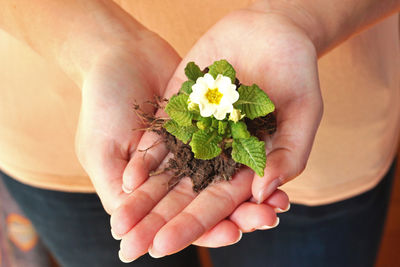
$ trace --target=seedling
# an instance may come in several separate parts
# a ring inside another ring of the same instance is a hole
[[[220,156],[231,158],[234,162],[246,165],[255,171],[256,175],[263,176],[266,163],[265,143],[247,128],[255,120],[261,120],[274,111],[275,106],[266,93],[255,84],[248,86],[240,84],[236,76],[236,72],[230,63],[225,60],[220,60],[215,62],[203,71],[193,61],[187,64],[185,71],[188,80],[183,83],[178,94],[171,97],[164,109],[171,119],[166,121],[163,127],[172,135],[185,145],[189,145],[195,159],[206,161],[214,160]],[[226,178],[230,179],[232,175],[230,172]],[[225,175],[216,172],[217,176]]]

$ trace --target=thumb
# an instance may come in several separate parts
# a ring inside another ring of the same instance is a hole
[[[99,131],[94,132],[90,130],[94,127],[88,127],[86,116],[82,116],[82,111],[78,126],[75,141],[75,149],[77,157],[82,166],[90,178],[93,185],[107,213],[111,214],[114,209],[116,209],[126,196],[126,195],[122,190],[122,174],[127,164],[129,156],[124,152],[125,150],[117,140],[109,137],[103,132]]]
[[[323,109],[323,104],[318,84],[316,90],[309,90],[312,92],[300,98],[288,101],[284,105],[277,107],[277,130],[272,137],[266,137],[266,142],[267,160],[264,177],[254,177],[252,187],[252,193],[257,202],[261,203],[266,199],[280,186],[299,175],[305,168],[312,146],[318,126],[322,117]]]
[[[108,214],[111,214],[120,204],[127,195],[122,190],[122,174],[127,164],[127,160],[121,156],[117,145],[111,141],[111,142],[93,147],[83,152],[77,151],[78,157],[83,167],[89,176],[94,187],[101,201],[104,208]]]
[[[123,174],[122,187],[125,192],[129,194],[135,190],[149,178],[149,173],[157,168],[161,163],[168,153],[168,150],[159,134],[151,131],[145,131],[138,142],[135,150],[131,157]],[[180,64],[168,83],[167,87],[162,97],[169,99],[171,96],[179,91],[180,87],[185,80],[182,64]],[[163,109],[158,109],[154,117],[155,118],[167,118],[168,116]]]

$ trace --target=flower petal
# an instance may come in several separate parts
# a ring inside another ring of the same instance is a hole
[[[225,119],[227,113],[228,113],[233,110],[233,106],[230,104],[231,105],[219,106],[218,109],[214,112],[214,116],[217,120],[221,120]]]
[[[229,95],[231,102],[231,103],[235,103],[239,98],[239,93],[235,90],[234,89],[230,95]]]
[[[227,103],[233,104],[234,103],[239,99],[239,93],[235,90],[227,90],[223,95],[222,99],[220,104]]]
[[[204,76],[204,81],[209,89],[215,89],[216,87],[215,81],[212,75],[208,73],[207,72]]]
[[[197,83],[192,86],[192,92],[189,96],[189,100],[192,102],[199,104],[202,98],[204,98],[204,96],[206,93],[208,89],[204,86],[201,84],[197,84]]]
[[[231,84],[232,86],[231,79],[229,77],[223,76],[220,74],[219,74],[216,79],[215,83],[217,88],[222,92],[230,88],[229,87]],[[235,87],[236,89],[236,86]]]
[[[203,77],[199,77],[196,81],[196,82],[195,84],[205,87],[209,88],[208,87],[207,82],[205,78]]]
[[[204,105],[204,103],[202,103],[199,105],[200,109],[200,115],[203,117],[209,117],[214,114],[217,108],[215,105],[210,105],[208,104]]]
[[[226,113],[217,111],[217,112],[214,113],[214,117],[218,120],[222,120],[225,119],[226,115]]]

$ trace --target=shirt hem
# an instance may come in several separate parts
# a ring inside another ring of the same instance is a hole
[[[15,168],[11,168],[2,162],[1,163],[0,169],[6,174],[12,178],[22,183],[30,186],[48,190],[68,192],[75,193],[94,193],[96,192],[88,176],[66,176],[46,174],[39,174],[31,172],[24,170],[19,170]]]

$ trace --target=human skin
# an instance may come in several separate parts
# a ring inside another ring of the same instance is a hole
[[[122,191],[122,175],[136,148],[143,132],[131,130],[143,126],[141,120],[136,117],[132,107],[135,102],[140,103],[153,99],[154,95],[163,95],[169,81],[181,59],[170,45],[155,34],[146,29],[111,1],[62,1],[37,0],[33,6],[27,1],[5,1],[0,11],[0,26],[14,36],[24,42],[44,57],[56,63],[82,90],[82,103],[76,139],[76,149],[78,158],[89,175],[106,211],[110,214],[129,196]],[[220,222],[198,240],[198,244],[210,246],[218,246],[230,244],[237,240],[241,234],[236,224],[241,223],[246,230],[256,228],[276,219],[275,209],[284,210],[288,205],[288,196],[281,191],[277,190],[263,205],[255,205],[249,202],[245,202],[238,206],[232,218]],[[158,189],[158,199],[152,194],[153,200],[161,200],[167,192],[165,184],[152,185],[148,192]],[[249,212],[257,214],[249,224],[240,220]],[[141,210],[146,212],[145,205],[141,205]],[[147,107],[150,113],[152,108]]]
[[[223,58],[231,62],[238,74],[238,78],[245,84],[255,83],[265,90],[275,103],[278,122],[277,131],[271,138],[267,138],[267,165],[264,177],[254,176],[246,170],[237,174],[232,183],[221,183],[208,188],[197,195],[193,195],[189,186],[182,185],[180,189],[180,197],[173,193],[167,195],[160,201],[154,204],[153,212],[144,217],[136,217],[128,212],[134,205],[136,210],[140,210],[141,203],[137,200],[130,202],[134,197],[126,200],[121,207],[112,214],[112,226],[122,238],[120,256],[127,261],[133,260],[144,253],[147,246],[152,257],[160,257],[174,253],[194,242],[203,234],[214,226],[217,221],[222,220],[232,213],[236,206],[252,197],[254,201],[261,203],[273,193],[277,187],[296,177],[305,167],[322,114],[323,106],[318,80],[317,59],[322,55],[351,36],[387,16],[399,10],[400,1],[268,1],[262,0],[245,9],[236,11],[225,17],[203,35],[181,62],[169,83],[165,96],[169,97],[176,92],[185,79],[183,69],[187,62],[194,61],[202,67],[210,65],[213,61]],[[124,174],[124,188],[129,191],[146,185],[148,171],[156,168],[155,162],[160,162],[168,152],[163,146],[156,146],[146,152],[145,156],[139,152],[134,155]],[[158,139],[153,133],[145,133],[138,146],[138,150],[148,148]],[[253,177],[251,192],[248,188],[247,177]],[[176,212],[162,208],[172,206]],[[144,242],[142,233],[147,230]]]

